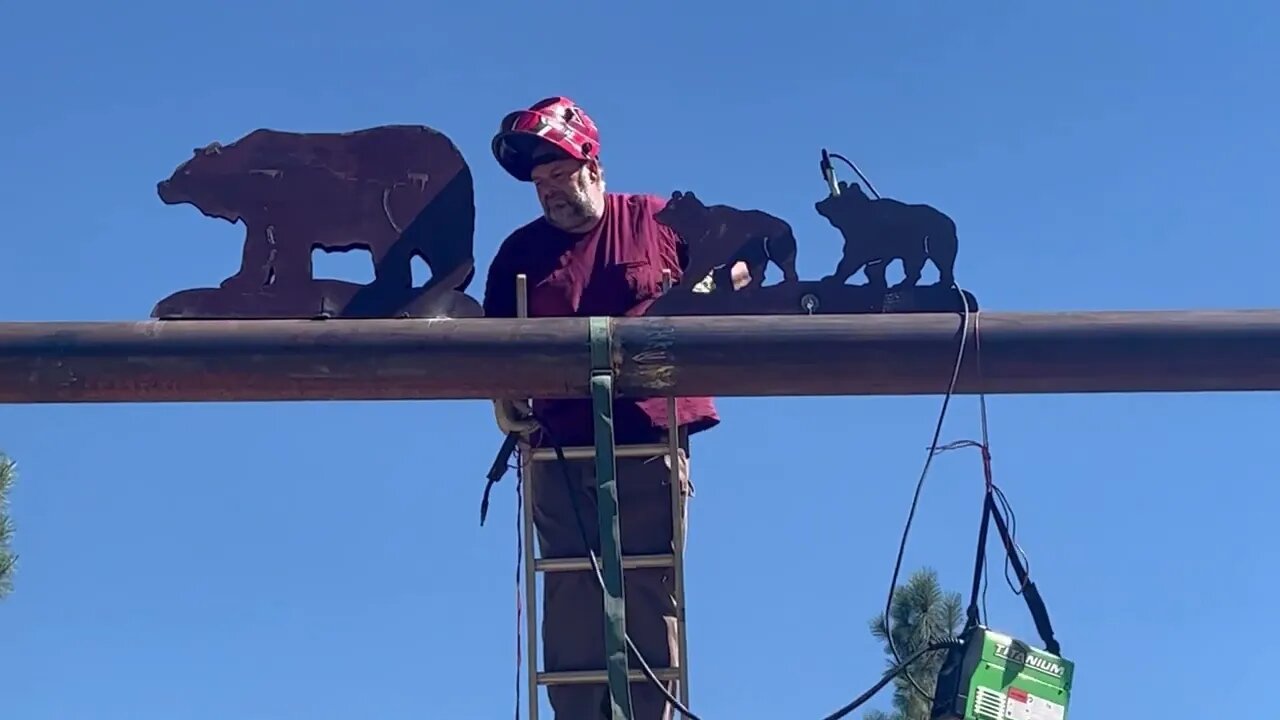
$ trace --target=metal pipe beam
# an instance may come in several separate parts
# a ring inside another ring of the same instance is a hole
[[[587,397],[591,363],[587,318],[380,320],[305,320],[0,323],[0,403],[182,402]],[[879,314],[873,315],[700,316],[615,318],[612,349],[620,394],[634,396],[689,395],[734,396],[875,395],[937,394],[945,390],[955,361],[963,318],[957,314]],[[1280,310],[1019,313],[986,311],[972,316],[958,392],[1027,393],[1249,391],[1280,390]],[[972,330],[980,330],[981,378]]]

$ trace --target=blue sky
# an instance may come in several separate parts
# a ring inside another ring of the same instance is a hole
[[[344,130],[400,121],[433,125],[457,141],[477,177],[477,255],[483,269],[503,236],[538,212],[532,190],[505,177],[487,152],[501,114],[553,93],[576,97],[600,123],[612,188],[660,193],[693,188],[706,200],[772,211],[797,228],[802,276],[818,278],[837,261],[840,238],[811,209],[825,191],[815,163],[823,146],[853,157],[884,195],[939,206],[960,226],[959,278],[991,310],[1242,308],[1275,305],[1277,94],[1265,74],[1280,63],[1280,11],[1260,2],[1208,3],[916,3],[673,3],[562,5],[379,3],[136,3],[126,9],[29,2],[0,10],[0,164],[8,178],[0,198],[0,317],[9,320],[137,320],[170,291],[214,284],[238,266],[240,229],[158,201],[153,187],[197,146],[257,129]],[[15,594],[0,605],[0,715],[17,720],[506,717],[512,712],[515,662],[514,483],[499,487],[487,528],[476,523],[483,476],[501,439],[485,402],[0,406],[0,447],[22,464],[12,503],[22,567]],[[1018,513],[1019,534],[1067,655],[1079,664],[1073,718],[1205,717],[1272,680],[1265,626],[1274,612],[1280,549],[1271,509],[1280,501],[1269,443],[1280,415],[1272,394],[1003,396],[990,400],[995,474]],[[723,425],[697,443],[688,572],[692,705],[705,718],[820,717],[856,696],[881,674],[884,658],[866,623],[882,607],[900,530],[940,402],[937,397],[722,399]],[[905,566],[935,566],[949,588],[967,589],[982,475],[976,452],[940,456],[927,485]],[[1031,618],[994,571],[988,599],[994,625],[1034,642]],[[968,396],[953,403],[943,440],[977,437],[977,402]]]

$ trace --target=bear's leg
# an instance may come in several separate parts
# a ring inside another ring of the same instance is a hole
[[[935,264],[938,268],[940,277],[938,283],[944,287],[953,287],[955,284],[953,261]]]
[[[921,278],[922,270],[926,260],[926,257],[922,247],[919,251],[905,254],[902,259],[904,274],[905,276],[902,281],[895,286],[895,288],[902,288],[915,286]]]
[[[313,278],[313,267],[311,255],[312,246],[302,243],[283,243],[273,242],[271,251],[270,272],[271,277],[270,284],[275,285],[301,285],[310,283]]]
[[[734,265],[735,270],[734,277],[734,289],[737,290],[747,286],[759,287],[763,282],[768,265],[768,259],[756,259],[749,263],[745,263],[740,261]],[[745,266],[745,273],[736,271],[739,266]]]
[[[783,273],[783,283],[800,282],[800,280],[796,266],[797,244],[793,234],[789,233],[783,237],[769,243],[768,247],[773,261]]]
[[[881,289],[887,289],[887,284],[886,273],[888,261],[882,259],[878,259],[867,264],[865,268],[865,274],[868,280],[868,286]]]
[[[939,284],[945,287],[951,287],[955,285],[954,268],[957,255],[958,240],[953,230],[936,237],[932,235],[929,239],[928,255],[939,272]]]
[[[843,284],[853,275],[863,268],[867,261],[864,256],[850,254],[846,246],[845,252],[832,275],[827,276],[827,280]]]
[[[242,253],[241,267],[237,272],[220,283],[220,287],[249,291],[256,291],[273,283],[276,254],[273,232],[270,226],[265,229],[255,226],[246,227],[246,235]]]

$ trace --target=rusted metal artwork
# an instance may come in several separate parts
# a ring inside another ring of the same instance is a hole
[[[472,175],[462,154],[447,136],[426,126],[389,125],[341,133],[299,133],[259,129],[226,146],[216,142],[199,149],[156,189],[164,204],[190,204],[206,215],[246,226],[240,270],[216,287],[184,290],[159,301],[151,316],[163,319],[481,317],[481,305],[464,293],[475,275],[473,248],[475,213]],[[765,211],[704,202],[694,191],[675,192],[657,217],[685,240],[685,277],[648,308],[647,315],[766,315],[919,312],[953,313],[978,308],[974,297],[953,284],[958,240],[954,221],[933,207],[866,195],[860,184],[836,183],[824,151],[824,168],[831,194],[815,203],[815,209],[843,238],[843,252],[832,273],[818,280],[802,280],[796,268],[798,241],[790,223]],[[376,278],[368,284],[312,277],[311,253],[316,247],[335,252],[360,248],[371,252]],[[414,287],[409,261],[416,255],[425,260],[433,275],[423,286]],[[889,287],[885,268],[896,259],[902,263],[905,280]],[[919,283],[926,261],[938,268],[939,282],[930,286]],[[779,282],[763,283],[770,265],[781,273]],[[861,269],[868,279],[863,285],[847,283]]]
[[[168,205],[190,204],[206,216],[244,224],[246,230],[240,270],[216,287],[183,290],[159,301],[151,316],[163,319],[376,318],[399,317],[478,317],[484,314],[478,302],[463,293],[474,276],[473,240],[475,220],[473,179],[465,159],[447,136],[427,126],[389,125],[342,133],[300,133],[258,129],[227,145],[215,142],[199,149],[156,187],[161,200]],[[332,252],[363,249],[372,254],[375,278],[368,284],[313,277],[311,254],[316,247]],[[410,263],[415,254],[424,260],[433,274],[423,285],[414,287]]]
[[[978,309],[976,299],[966,290],[963,303],[953,275],[958,246],[956,226],[949,217],[930,206],[883,198],[870,199],[859,185],[841,182],[838,191],[815,203],[815,210],[843,236],[843,253],[833,272],[820,280],[802,281],[796,272],[797,241],[790,223],[760,210],[706,203],[693,192],[676,191],[656,218],[679,234],[687,247],[688,261],[684,277],[703,280],[679,284],[652,305],[646,315],[749,315],[914,312],[952,313]],[[885,270],[893,260],[902,261],[904,281],[889,287]],[[930,285],[919,284],[926,261],[931,261],[938,270],[940,282]],[[782,273],[780,281],[765,286],[762,281],[770,263]],[[869,282],[853,286],[846,282],[861,269]]]

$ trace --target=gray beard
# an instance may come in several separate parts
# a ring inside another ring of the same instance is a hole
[[[555,202],[543,208],[545,217],[552,225],[562,229],[569,230],[579,227],[588,222],[597,219],[596,214],[586,198],[567,198],[563,201],[567,204],[562,207],[556,207]]]

